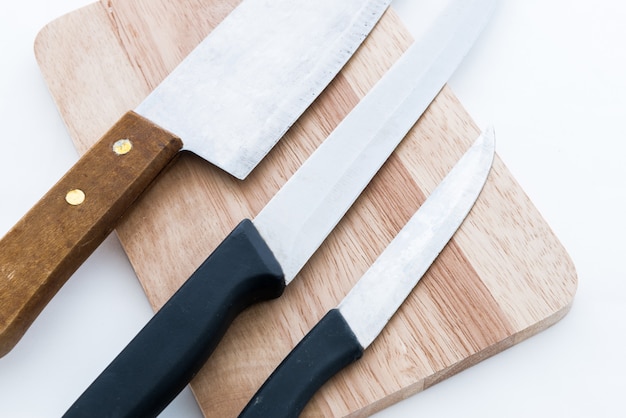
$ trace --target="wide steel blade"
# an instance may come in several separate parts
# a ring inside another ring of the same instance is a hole
[[[182,138],[185,147],[240,179],[245,178],[341,69],[382,15],[391,0],[245,0],[134,110],[140,114]]]
[[[253,221],[283,268],[287,283],[291,281],[349,208],[402,139],[412,127],[452,74],[475,41],[491,14],[495,0],[453,0],[426,34],[409,48],[398,61],[281,189]]]
[[[440,253],[462,223],[477,199],[490,172],[495,150],[495,143],[493,131],[489,130],[481,135],[413,216],[375,262],[362,277],[340,304],[338,308],[361,344],[366,349],[381,331]]]

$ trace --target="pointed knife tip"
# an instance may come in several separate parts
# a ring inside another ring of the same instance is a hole
[[[476,145],[477,145],[493,154],[495,151],[495,141],[496,143],[495,134],[495,130],[493,125],[489,125],[480,135],[476,141]]]

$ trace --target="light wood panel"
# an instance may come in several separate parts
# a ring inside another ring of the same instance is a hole
[[[552,325],[569,310],[577,284],[575,269],[564,249],[498,157],[482,195],[465,224],[363,359],[335,377],[315,397],[304,412],[304,416],[365,416],[431,385]],[[237,319],[210,360],[191,385],[206,417],[236,416],[263,380],[305,333],[341,299],[475,138],[479,131],[447,86],[317,253],[279,300],[252,307]],[[346,67],[245,182],[237,181],[192,154],[185,154],[144,196],[116,231],[154,308],[160,307],[242,217],[253,217],[412,41],[393,12],[389,11]],[[38,61],[75,144],[81,153],[127,110],[135,106],[238,1],[194,0],[109,0],[83,8],[47,25],[36,41]]]

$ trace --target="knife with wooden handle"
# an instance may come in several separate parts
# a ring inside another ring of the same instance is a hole
[[[385,11],[391,0],[315,0],[245,0],[136,108],[123,116],[15,226],[0,242],[0,355],[6,354],[16,343],[55,293],[113,229],[132,203],[173,160],[183,146],[241,180],[245,178],[346,63]]]
[[[491,13],[495,0],[454,0],[429,31],[409,49],[286,183],[253,220],[243,220],[169,300],[69,409],[65,417],[112,415],[117,416],[153,416],[159,413],[193,377],[211,354],[233,319],[250,304],[279,296],[330,233],[389,156],[433,100],[471,47]]]
[[[326,314],[298,344],[269,377],[240,414],[240,418],[297,418],[310,399],[325,382],[345,367],[361,358],[365,349],[369,347],[420,280],[462,223],[478,198],[488,177],[494,156],[495,146],[493,131],[489,130],[480,136],[399,233],[338,306]]]

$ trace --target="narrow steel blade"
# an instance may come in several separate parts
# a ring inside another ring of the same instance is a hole
[[[339,305],[338,308],[361,344],[365,348],[369,346],[379,334],[457,230],[473,206],[481,191],[490,171],[495,149],[494,131],[490,130],[480,136],[472,146],[439,185]]]
[[[410,47],[398,61],[281,189],[253,221],[283,267],[287,283],[291,281],[342,217],[447,81],[475,41],[491,14],[495,0],[454,0],[424,36]]]
[[[386,9],[391,0],[245,0],[134,110],[140,114],[182,138],[186,148],[240,179],[245,178],[334,77],[362,42]]]

